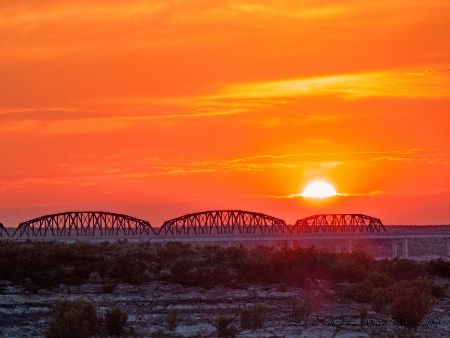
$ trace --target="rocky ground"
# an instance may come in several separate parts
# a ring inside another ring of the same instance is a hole
[[[62,299],[79,299],[91,301],[96,307],[100,316],[113,306],[119,306],[129,314],[128,327],[133,328],[135,337],[156,337],[155,331],[169,333],[170,315],[175,328],[170,333],[172,337],[217,337],[215,322],[221,316],[229,316],[238,330],[237,337],[411,337],[450,337],[450,298],[444,298],[435,304],[432,312],[414,332],[401,326],[387,314],[379,314],[369,310],[367,318],[361,327],[359,313],[361,304],[337,297],[335,288],[322,281],[316,281],[318,286],[313,292],[314,306],[313,312],[308,319],[306,329],[303,321],[295,317],[292,306],[294,297],[301,298],[304,291],[299,288],[286,288],[282,286],[263,287],[250,287],[243,289],[215,288],[210,290],[194,288],[185,288],[178,285],[155,282],[138,286],[118,284],[113,293],[103,293],[101,284],[89,284],[73,287],[62,286],[53,291],[41,291],[36,294],[28,294],[19,288],[3,283],[3,292],[0,296],[0,337],[43,337],[48,327],[51,314],[51,305],[54,301]],[[263,329],[243,330],[240,326],[240,312],[248,306],[256,303],[264,304],[266,308]],[[443,279],[438,281],[450,295],[450,281]],[[176,320],[172,319],[175,312]]]

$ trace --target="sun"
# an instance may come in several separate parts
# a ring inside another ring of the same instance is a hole
[[[314,181],[305,187],[302,194],[303,197],[314,198],[323,198],[335,196],[337,195],[335,188],[330,184],[324,181]]]

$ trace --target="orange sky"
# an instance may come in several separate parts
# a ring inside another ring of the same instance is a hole
[[[265,213],[290,222],[317,213],[362,213],[381,218],[385,224],[450,224],[450,6],[449,1],[355,1],[298,0],[284,1],[159,1],[107,0],[36,1],[3,1],[0,9],[0,221],[8,227],[45,214],[75,210],[100,210],[123,213],[148,220],[159,227],[163,221],[186,213],[215,209],[240,209]],[[311,180],[324,179],[333,184],[341,196],[317,202],[296,196]]]

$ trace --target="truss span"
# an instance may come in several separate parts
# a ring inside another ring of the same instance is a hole
[[[1,222],[0,225],[0,238],[5,238],[9,237],[9,234],[7,230]]]
[[[164,222],[158,234],[169,235],[186,235],[193,234],[198,235],[225,234],[269,234],[284,233],[287,226],[285,221],[277,218],[260,213],[251,212],[239,210],[215,210],[189,214]]]
[[[380,219],[361,214],[320,214],[297,220],[293,227],[291,232],[298,233],[375,233],[386,232],[386,230]]]
[[[99,211],[89,212],[83,211],[81,212],[68,212],[43,216],[19,224],[12,237],[69,237],[126,236],[134,236],[152,235],[156,234],[149,222],[132,217],[126,215]]]

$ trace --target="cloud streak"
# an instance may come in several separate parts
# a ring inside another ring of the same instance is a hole
[[[144,114],[134,113],[101,113],[93,111],[63,110],[35,110],[7,112],[0,113],[0,133],[34,132],[38,132],[42,134],[59,135],[72,134],[95,134],[112,132],[121,129],[131,129],[144,123],[156,123],[166,121],[178,121],[186,119],[196,119],[226,116],[240,114],[246,110],[240,108],[222,109],[211,108],[209,109],[199,109],[196,111],[187,110],[175,112],[157,112]]]
[[[449,78],[430,78],[426,81],[419,81],[415,80],[410,76],[404,76],[401,72],[390,72],[361,73],[326,76],[298,79],[283,80],[230,85],[224,88],[223,93],[215,96],[216,99],[273,98],[293,98],[307,96],[334,96],[346,99],[359,99],[373,97],[450,97],[448,90],[450,83]]]

